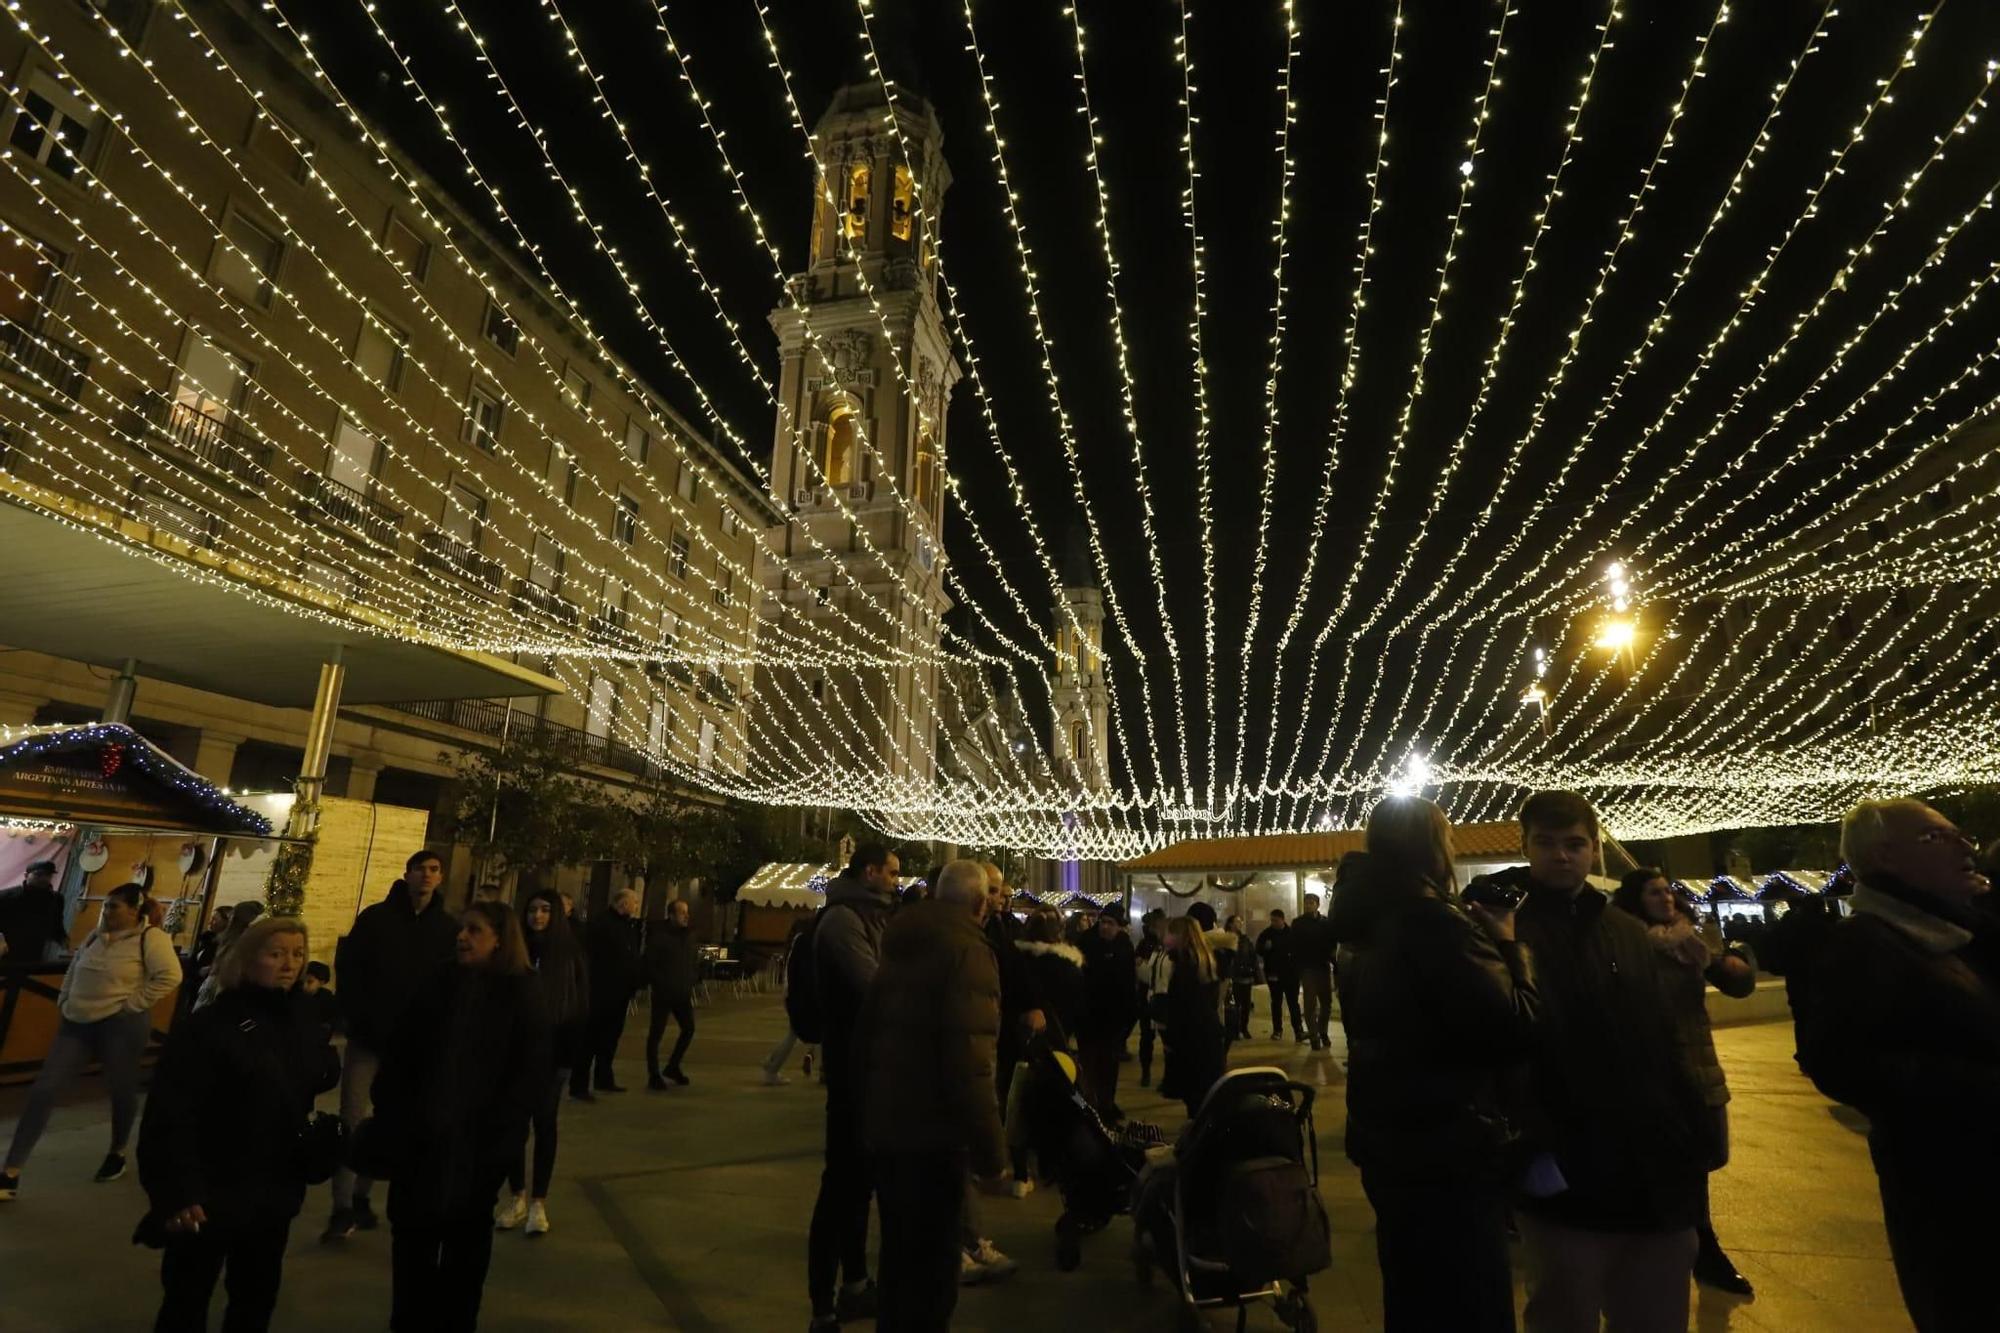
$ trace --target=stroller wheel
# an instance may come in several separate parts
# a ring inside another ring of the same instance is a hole
[[[1296,1291],[1278,1300],[1275,1311],[1281,1322],[1298,1333],[1316,1333],[1318,1325],[1316,1315],[1306,1294]]]
[[[1207,1333],[1207,1324],[1198,1310],[1184,1299],[1179,1305],[1176,1325],[1177,1333]]]
[[[1056,1222],[1056,1263],[1059,1271],[1072,1272],[1080,1266],[1082,1256],[1081,1229],[1074,1219],[1064,1213]]]

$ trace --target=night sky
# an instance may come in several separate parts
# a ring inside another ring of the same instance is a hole
[[[1305,632],[1290,645],[1278,735],[1350,736],[1360,716],[1330,712],[1343,648],[1404,559],[1425,511],[1440,506],[1393,610],[1429,593],[1523,437],[1664,131],[1712,6],[1627,0],[1599,70],[1515,326],[1448,490],[1437,482],[1466,426],[1606,7],[1516,0],[1449,283],[1392,491],[1383,482],[1437,280],[1498,5],[1465,0],[1407,3],[1355,385],[1317,577],[1301,590],[1309,526],[1326,459],[1393,8],[1381,1],[1300,5],[1273,536],[1259,632],[1244,642],[1261,487],[1274,280],[1283,9],[1276,3],[1190,0],[1212,446],[1223,779],[1233,765],[1237,679],[1248,675],[1252,778],[1272,711],[1273,646],[1295,608],[1315,633],[1335,606],[1378,502],[1386,507],[1347,622],[1316,660]],[[1991,116],[1960,138],[1878,245],[1730,423],[1689,460],[1689,452],[1883,216],[1883,207],[1980,89],[2000,48],[2000,7],[1971,0],[1943,4],[1912,68],[1780,257],[1762,296],[1610,497],[1601,490],[1687,379],[1903,50],[1924,9],[1907,3],[1844,4],[1800,72],[1764,155],[1673,302],[1672,317],[1561,486],[1554,480],[1715,210],[1825,5],[1773,0],[1736,6],[1717,32],[1632,235],[1491,521],[1455,568],[1450,590],[1468,587],[1530,518],[1536,523],[1490,590],[1496,596],[1552,548],[1559,568],[1638,550],[1698,518],[1687,509],[1704,479],[1748,483],[1854,400],[2000,253],[1990,211],[1969,229],[1750,464],[1724,471],[2000,175]],[[1194,282],[1183,215],[1178,5],[1164,0],[1096,0],[1081,5],[1144,445],[1198,771],[1207,764],[1189,318]],[[1089,496],[1154,693],[1160,743],[1172,750],[1170,680],[1123,422],[1068,19],[1056,3],[985,0],[974,7]],[[943,208],[944,253],[1011,458],[1028,480],[1039,535],[1057,553],[1082,510],[1056,434],[958,3],[874,6],[877,42],[941,116],[956,181]],[[460,0],[494,60],[643,284],[649,307],[735,428],[762,445],[772,413],[677,256],[564,50],[550,0]],[[779,292],[657,31],[652,0],[568,0],[560,6],[767,374],[777,355],[765,318]],[[405,0],[381,14],[565,284],[582,294],[606,339],[697,423],[696,398],[659,352],[483,79],[441,2]],[[767,58],[753,0],[681,0],[664,11],[790,273],[805,267],[812,172]],[[344,83],[447,183],[464,175],[412,105],[352,0],[282,1]],[[1979,303],[1770,489],[1779,504],[1893,424],[1995,340],[2000,297]],[[969,382],[952,404],[949,460],[1024,597],[1041,606],[1047,592]],[[861,66],[858,10],[840,0],[779,0],[769,15],[808,122]],[[946,540],[966,589],[1021,644],[1035,643],[953,513]],[[1354,646],[1364,677],[1434,671],[1441,690],[1484,687],[1415,657],[1408,636]],[[1989,376],[1938,401],[1933,428],[1992,393]],[[1470,632],[1559,641],[1563,627],[1528,618]],[[1114,636],[1113,679],[1136,709],[1138,663]],[[1299,718],[1300,692],[1310,674],[1323,677],[1311,718]],[[1125,779],[1152,786],[1151,759],[1137,756]]]

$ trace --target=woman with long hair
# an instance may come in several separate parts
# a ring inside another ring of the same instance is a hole
[[[1347,1150],[1377,1217],[1376,1239],[1384,1293],[1384,1328],[1392,1333],[1449,1329],[1478,1333],[1516,1328],[1505,1216],[1513,1136],[1498,1092],[1503,1073],[1526,1049],[1539,1004],[1528,955],[1514,940],[1512,913],[1457,902],[1450,830],[1442,810],[1425,799],[1392,796],[1373,807],[1366,827],[1367,852],[1343,878],[1330,911],[1331,930],[1343,953],[1338,992],[1349,1051]]]
[[[526,951],[542,998],[544,1013],[551,1032],[551,1067],[546,1073],[532,1120],[533,1150],[532,1183],[525,1177],[523,1159],[513,1160],[508,1173],[509,1194],[496,1206],[495,1225],[504,1230],[525,1222],[525,1234],[532,1239],[550,1230],[546,1204],[558,1146],[558,1121],[562,1092],[576,1063],[585,1058],[588,1042],[588,977],[582,949],[570,929],[558,893],[544,888],[530,895],[522,914]]]
[[[213,1002],[219,990],[215,975],[222,961],[254,924],[263,917],[263,904],[253,899],[236,904],[225,926],[216,938],[211,965],[197,993],[193,1006],[198,1010]]]
[[[219,1275],[229,1296],[224,1328],[252,1333],[269,1327],[279,1289],[289,1228],[303,1205],[307,1184],[298,1136],[318,1094],[338,1084],[340,1067],[324,1025],[313,1021],[297,983],[306,965],[309,938],[303,921],[286,917],[266,917],[246,926],[212,971],[217,998],[176,1025],[155,1074],[138,1139],[138,1171],[150,1205],[144,1232],[163,1248],[161,1278],[164,1294],[155,1333],[191,1333],[208,1328],[208,1307]]]
[[[1711,1117],[1712,1139],[1709,1172],[1721,1169],[1729,1159],[1727,1104],[1731,1095],[1715,1049],[1706,1004],[1706,985],[1712,983],[1724,994],[1739,999],[1755,990],[1755,968],[1737,953],[1712,951],[1661,868],[1640,867],[1624,875],[1612,903],[1646,923],[1663,987],[1670,999],[1683,1048],[1687,1051]],[[1702,1214],[1697,1227],[1698,1249],[1693,1271],[1697,1282],[1740,1295],[1751,1295],[1754,1289],[1718,1243],[1708,1207],[1708,1174],[1702,1179]]]
[[[465,909],[456,938],[457,965],[423,994],[397,1029],[374,1086],[375,1118],[370,1152],[387,1170],[368,1170],[391,1180],[387,1214],[392,1228],[392,1329],[397,1333],[458,1333],[475,1328],[493,1243],[493,1211],[500,1185],[525,1151],[529,1124],[545,1092],[551,1062],[548,1025],[519,920],[504,903],[478,901]]]
[[[1162,1024],[1161,1041],[1166,1049],[1166,1064],[1161,1083],[1162,1094],[1180,1098],[1190,1119],[1195,1116],[1212,1085],[1222,1076],[1226,1062],[1226,1036],[1223,1021],[1223,982],[1200,920],[1190,915],[1168,919],[1164,944],[1169,960],[1164,992],[1155,994],[1153,1002]]]

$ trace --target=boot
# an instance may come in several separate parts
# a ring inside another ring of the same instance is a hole
[[[1706,1226],[1698,1230],[1699,1246],[1693,1269],[1694,1279],[1700,1284],[1743,1297],[1754,1296],[1752,1284],[1735,1266],[1720,1245],[1713,1231]]]

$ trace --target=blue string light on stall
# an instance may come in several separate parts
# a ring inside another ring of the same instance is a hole
[[[127,725],[112,723],[99,723],[32,733],[0,748],[0,770],[38,759],[96,749],[99,769],[107,778],[126,765],[199,809],[218,824],[242,832],[265,836],[272,832],[271,822],[263,815],[230,799],[223,791],[163,753]]]

